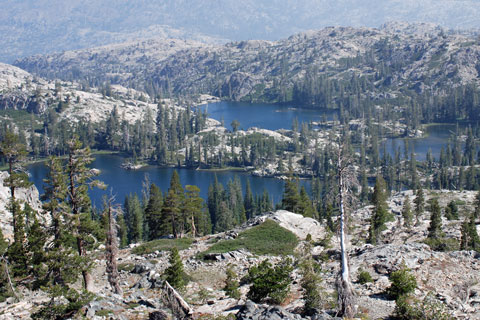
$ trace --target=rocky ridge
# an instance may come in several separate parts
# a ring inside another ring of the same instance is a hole
[[[359,2],[352,0],[344,0],[333,2],[322,0],[300,0],[296,1],[270,0],[245,0],[240,3],[233,0],[225,0],[220,4],[207,1],[165,0],[161,2],[139,2],[112,0],[96,0],[74,1],[67,4],[59,0],[19,2],[4,0],[0,2],[0,29],[3,36],[0,40],[0,61],[10,62],[19,57],[31,55],[64,51],[123,41],[137,37],[150,37],[163,36],[187,38],[223,38],[235,40],[256,39],[277,39],[288,36],[296,32],[336,25],[376,27],[388,21],[428,22],[440,24],[447,28],[480,28],[478,21],[479,12],[478,3],[474,0],[453,1],[447,0],[424,0],[420,2],[412,0],[397,1],[393,0]]]
[[[353,76],[375,78],[388,68],[392,74],[374,81],[374,87],[365,88],[361,95],[375,99],[394,98],[406,90],[415,90],[420,93],[445,87],[479,83],[479,72],[480,45],[477,37],[449,32],[445,29],[427,24],[388,23],[380,28],[350,27],[330,27],[317,31],[309,31],[293,35],[286,39],[275,41],[254,40],[228,43],[224,45],[203,44],[186,41],[169,41],[162,43],[151,41],[66,52],[42,56],[35,56],[17,60],[15,65],[44,77],[71,80],[107,81],[140,89],[150,93],[155,92],[187,94],[204,93],[235,100],[289,101],[288,93],[308,77],[324,77],[328,79],[349,80]]]

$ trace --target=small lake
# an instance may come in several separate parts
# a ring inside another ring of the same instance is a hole
[[[325,120],[331,120],[338,114],[338,110],[326,109],[299,109],[294,106],[257,103],[223,101],[201,106],[202,110],[206,109],[209,117],[223,122],[226,127],[231,129],[231,124],[233,120],[237,120],[240,124],[240,129],[247,129],[251,127],[258,127],[271,130],[286,129],[291,129],[293,121],[297,118],[299,125],[303,122],[321,122]],[[412,139],[408,139],[409,151],[409,158],[411,151],[415,152],[417,160],[425,160],[429,147],[434,157],[438,159],[442,147],[445,147],[451,135],[455,130],[455,124],[438,124],[429,126],[426,129],[427,136],[424,138]],[[393,157],[396,151],[400,146],[402,156],[404,153],[404,138],[395,138],[384,141],[386,149]],[[379,145],[379,153],[383,154],[383,145]]]
[[[174,170],[178,171],[182,185],[197,185],[201,190],[200,194],[202,198],[207,199],[209,185],[213,183],[216,175],[219,182],[223,184],[225,188],[229,180],[233,180],[237,175],[245,192],[247,182],[249,180],[253,194],[262,194],[266,189],[272,200],[276,203],[280,202],[284,191],[284,181],[278,179],[257,177],[241,172],[232,172],[226,171],[218,172],[204,171],[188,169],[161,168],[156,166],[150,166],[144,167],[138,170],[125,170],[120,167],[125,158],[118,155],[104,155],[102,154],[95,157],[92,167],[99,169],[101,172],[98,178],[109,186],[106,191],[95,189],[90,191],[90,195],[95,206],[101,207],[102,203],[102,196],[110,194],[110,189],[116,198],[117,203],[123,204],[125,196],[131,193],[137,193],[141,198],[142,185],[146,176],[164,192],[168,190],[172,174]],[[47,172],[46,166],[42,163],[37,163],[29,166],[30,180],[36,185],[41,195],[43,192],[43,179],[45,179]],[[305,185],[308,191],[310,183],[306,181],[300,181],[300,185]]]
[[[320,122],[324,120],[332,120],[334,115],[338,115],[338,111],[330,109],[303,109],[297,108],[293,105],[281,105],[257,103],[223,101],[200,106],[202,110],[207,110],[209,117],[224,122],[225,127],[231,129],[231,124],[233,120],[237,120],[240,124],[240,129],[247,129],[251,127],[257,127],[271,130],[286,129],[292,129],[292,124],[296,118],[299,124],[303,122]]]
[[[407,139],[400,138],[388,139],[384,142],[387,152],[393,156],[394,156],[396,150],[400,149],[400,153],[403,157],[405,148],[405,140],[408,140],[408,148],[409,152],[408,156],[410,157],[411,152],[415,153],[416,160],[423,161],[426,159],[426,155],[430,149],[433,156],[438,160],[442,146],[445,150],[451,136],[455,133],[456,128],[456,124],[434,124],[436,125],[431,125],[426,128],[426,132],[427,136],[423,138]],[[380,150],[383,155],[383,145]],[[464,124],[461,128],[465,128]]]

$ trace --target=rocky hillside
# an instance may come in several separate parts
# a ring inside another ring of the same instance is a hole
[[[245,0],[241,2],[230,0],[215,2],[204,0],[195,1],[179,0],[149,1],[92,0],[63,2],[58,0],[26,0],[22,1],[2,0],[0,4],[0,30],[2,34],[0,41],[0,61],[11,62],[16,58],[30,55],[58,52],[123,41],[137,37],[156,37],[164,35],[185,38],[206,38],[198,33],[235,40],[260,39],[277,39],[288,36],[296,32],[336,25],[376,27],[388,21],[428,22],[437,23],[449,28],[479,28],[479,8],[477,0],[452,1],[448,0],[401,1],[385,0],[380,2],[370,0],[366,1],[344,0],[334,2],[323,0],[299,0],[295,1],[275,0]]]
[[[240,228],[228,232],[176,243],[182,248],[180,253],[186,272],[192,280],[181,293],[191,308],[194,318],[234,315],[238,319],[336,319],[334,303],[335,280],[339,267],[339,242],[320,222],[286,211],[276,211],[255,218]],[[351,220],[351,238],[350,263],[359,310],[363,319],[387,319],[395,309],[395,302],[385,293],[390,284],[389,275],[404,264],[410,269],[418,284],[415,296],[422,299],[429,293],[446,307],[447,311],[457,319],[480,319],[479,252],[469,251],[436,252],[423,242],[429,222],[429,213],[425,212],[418,225],[410,228],[402,227],[402,219],[398,212],[407,194],[412,195],[411,190],[392,195],[388,204],[395,217],[384,232],[384,242],[374,246],[364,243],[364,233],[371,215],[371,207],[362,208],[354,213]],[[310,233],[314,244],[311,252],[321,267],[323,309],[313,316],[299,315],[304,303],[300,285],[301,275],[297,267],[291,274],[292,282],[286,302],[281,306],[256,305],[245,298],[250,286],[241,282],[239,300],[228,297],[223,290],[226,278],[225,271],[231,265],[239,278],[243,277],[250,267],[268,259],[274,263],[280,262],[280,257],[269,254],[255,252],[256,248],[215,251],[211,247],[222,248],[222,242],[244,237],[242,232],[253,230],[269,219],[277,223],[286,231],[294,233],[299,241],[296,253],[292,258],[298,262],[301,257],[299,253]],[[104,256],[101,250],[92,253],[96,258],[96,265],[93,271],[96,298],[83,310],[88,319],[147,319],[149,314],[152,319],[166,319],[159,316],[170,312],[161,299],[163,288],[162,274],[168,265],[169,254],[164,250],[177,240],[162,239],[120,250],[118,261],[123,295],[115,295],[110,292],[105,271]],[[8,319],[14,315],[19,319],[27,319],[40,303],[48,301],[46,295],[41,291],[32,292],[26,288],[20,287],[23,298],[19,303],[10,298],[0,305],[0,319]],[[438,196],[442,206],[453,199],[459,201],[460,220],[472,209],[474,192],[445,192],[439,193],[427,192],[427,199]],[[444,232],[458,242],[459,238],[458,228],[460,221],[448,221],[444,220]],[[362,283],[355,280],[363,269],[373,277],[371,282]]]
[[[480,45],[478,38],[452,33],[430,24],[412,25],[392,22],[379,29],[338,27],[300,33],[280,41],[246,41],[229,43],[225,45],[208,45],[187,41],[149,41],[68,52],[43,56],[35,56],[19,60],[15,64],[24,69],[44,77],[88,81],[92,83],[109,82],[139,89],[153,95],[205,93],[237,100],[279,102],[315,103],[329,108],[342,96],[342,92],[377,99],[394,99],[408,93],[441,92],[446,89],[471,83],[478,84],[480,79]]]
[[[119,115],[123,116],[128,122],[133,123],[142,117],[149,108],[153,115],[158,106],[144,93],[117,85],[99,88],[92,88],[71,82],[49,81],[31,74],[13,66],[0,63],[0,110],[23,110],[43,116],[50,108],[56,110],[59,114],[60,119],[64,118],[74,122],[85,120],[95,123],[105,120],[116,106]],[[166,104],[174,107],[174,103],[165,99]],[[209,97],[199,97],[204,100]]]

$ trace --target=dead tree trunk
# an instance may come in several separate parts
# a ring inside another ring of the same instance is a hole
[[[350,274],[347,249],[346,247],[347,243],[347,231],[346,227],[347,219],[345,203],[348,192],[348,185],[349,173],[348,166],[344,157],[343,146],[341,146],[338,158],[338,172],[340,209],[340,234],[341,256],[341,270],[336,283],[338,295],[338,302],[341,315],[347,318],[353,318],[356,312],[355,307],[355,302],[353,290],[353,287],[350,280]]]
[[[118,244],[117,231],[117,226],[114,214],[120,210],[119,208],[113,208],[112,203],[113,199],[109,199],[107,205],[106,211],[107,219],[108,227],[107,225],[106,244],[106,270],[108,277],[109,284],[110,284],[114,293],[119,295],[124,294],[119,284],[119,275],[117,265]]]
[[[165,304],[170,308],[176,320],[177,319],[193,319],[193,310],[188,304],[172,286],[165,280],[162,292],[162,299]]]
[[[2,256],[1,258],[0,256],[0,261],[2,261],[3,259],[4,265],[4,269],[5,275],[7,278],[8,284],[10,289],[16,300],[16,301],[20,301],[18,296],[13,285],[10,275],[8,267],[8,260]]]

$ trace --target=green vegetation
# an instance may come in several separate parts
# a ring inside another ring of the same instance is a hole
[[[386,188],[386,183],[382,176],[377,176],[373,194],[372,198],[372,202],[375,207],[372,214],[370,227],[369,232],[368,242],[373,244],[377,244],[382,238],[381,232],[386,229],[385,222],[392,220],[392,215],[388,211],[388,206],[386,202],[388,196]]]
[[[134,269],[135,265],[136,264],[130,263],[122,263],[118,264],[118,269],[119,273],[121,271],[130,272]]]
[[[359,269],[357,278],[357,282],[361,284],[365,284],[368,283],[373,282],[373,279],[369,272],[362,269]]]
[[[446,309],[445,305],[435,297],[434,293],[430,292],[422,301],[410,295],[403,295],[397,299],[394,314],[396,319],[403,320],[451,320],[455,319]]]
[[[170,250],[175,247],[178,250],[184,250],[190,247],[194,240],[190,238],[181,238],[179,239],[160,239],[147,242],[140,245],[132,249],[132,253],[139,255],[151,253],[157,251],[163,251]]]
[[[303,298],[305,302],[304,309],[305,313],[309,313],[314,310],[321,308],[325,300],[325,295],[323,291],[322,282],[323,280],[319,273],[320,273],[320,266],[313,258],[311,251],[311,243],[306,243],[302,251],[303,251],[300,260],[300,270],[302,277],[300,283],[303,290]]]
[[[178,250],[174,246],[170,251],[169,267],[165,270],[164,275],[166,281],[172,286],[177,289],[183,288],[188,282],[189,278],[184,271],[183,263],[179,254]]]
[[[391,273],[390,278],[391,286],[387,289],[387,293],[388,293],[390,297],[396,300],[402,296],[407,295],[413,292],[417,288],[417,284],[415,276],[411,274],[409,269],[403,264],[402,268],[399,270]]]
[[[107,317],[114,313],[113,312],[112,310],[108,310],[105,309],[101,310],[97,310],[95,313],[96,316],[101,317]]]
[[[291,259],[284,259],[281,263],[274,267],[272,265],[268,260],[265,260],[258,265],[250,268],[245,278],[246,282],[252,284],[246,297],[257,303],[264,301],[275,304],[281,304],[286,298],[289,292],[289,287],[291,282],[290,275],[293,269]]]
[[[227,277],[225,281],[225,285],[223,289],[227,295],[231,298],[238,299],[240,298],[239,283],[237,279],[237,275],[233,269],[233,265],[228,265],[226,272]]]
[[[298,240],[294,234],[280,226],[272,220],[267,220],[259,226],[256,226],[239,234],[237,238],[232,240],[224,240],[216,243],[201,255],[202,256],[207,253],[223,253],[240,249],[245,249],[255,254],[262,255],[270,254],[273,255],[292,255],[294,248],[298,245]]]

